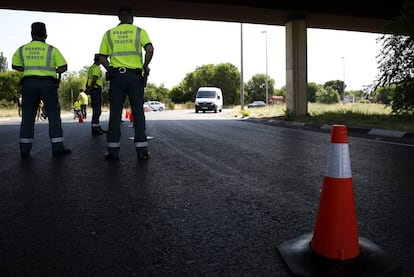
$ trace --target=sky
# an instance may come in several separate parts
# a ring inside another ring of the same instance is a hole
[[[241,23],[192,20],[134,17],[134,24],[146,30],[154,46],[154,56],[150,66],[149,82],[164,86],[169,89],[177,85],[185,78],[186,74],[192,72],[198,67],[208,64],[231,63],[241,70]],[[69,71],[79,71],[85,66],[90,66],[93,62],[94,53],[98,53],[103,34],[109,29],[114,27],[120,22],[116,16],[93,15],[5,10],[0,9],[0,50],[7,59],[10,70],[12,57],[17,48],[31,40],[30,27],[32,22],[39,21],[46,23],[48,37],[46,42],[59,49],[67,61]],[[377,40],[382,34],[316,29],[307,29],[308,41],[308,81],[322,84],[331,80],[345,80],[346,90],[360,90],[372,83],[378,74],[377,56],[381,48]],[[243,23],[243,78],[246,83],[253,75],[266,72],[266,60],[268,74],[275,82],[275,88],[279,89],[286,84],[285,41],[285,26],[249,24]]]

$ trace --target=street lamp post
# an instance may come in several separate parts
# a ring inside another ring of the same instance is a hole
[[[240,48],[241,56],[241,73],[240,90],[240,98],[241,110],[245,109],[244,108],[244,87],[243,70],[243,23],[240,23],[240,42],[241,50]]]
[[[343,77],[342,92],[342,100],[344,104],[345,102],[345,57],[342,57],[343,73]]]
[[[266,62],[266,81],[265,79],[266,87],[266,104],[268,104],[268,97],[269,99],[268,94],[268,46],[267,31],[263,31],[261,32],[265,34],[265,46]]]

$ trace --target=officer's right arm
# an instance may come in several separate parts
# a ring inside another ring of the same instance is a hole
[[[112,49],[109,43],[108,42],[108,37],[106,32],[103,36],[100,46],[99,51],[99,63],[103,65],[107,72],[109,72],[109,65],[108,58],[112,53]]]

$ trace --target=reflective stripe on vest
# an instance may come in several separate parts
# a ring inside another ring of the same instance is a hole
[[[48,47],[46,59],[46,65],[44,66],[24,66],[24,70],[43,70],[47,71],[56,72],[56,68],[52,68],[51,65],[53,47],[49,45]],[[19,48],[19,51],[20,57],[23,63],[24,64],[23,46]]]
[[[111,56],[122,56],[137,55],[141,57],[142,54],[140,44],[140,35],[141,29],[137,27],[136,26],[137,32],[136,30],[135,46],[136,50],[134,51],[116,51],[115,53],[113,46],[113,42],[111,39],[111,30],[108,30],[106,34],[109,45],[113,52]]]

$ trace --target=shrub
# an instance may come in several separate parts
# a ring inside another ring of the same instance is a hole
[[[321,103],[330,104],[338,103],[340,101],[340,97],[338,91],[337,91],[331,87],[327,86],[322,88],[316,92],[316,101]]]
[[[241,113],[242,117],[249,117],[250,115],[250,111],[243,109],[244,110],[240,110],[240,115]]]
[[[2,99],[1,101],[0,99],[0,108],[9,108],[16,107],[16,104],[11,101],[7,101],[6,99]]]
[[[166,109],[170,110],[174,110],[175,107],[173,102],[172,102],[170,98],[165,98],[160,101],[165,104],[166,108]]]
[[[186,109],[194,109],[195,108],[194,103],[195,102],[191,102],[189,101],[184,104]]]
[[[292,110],[288,109],[286,109],[285,111],[284,109],[285,116],[285,120],[288,121],[294,121],[296,119],[296,115]]]

